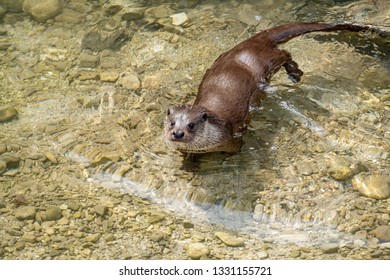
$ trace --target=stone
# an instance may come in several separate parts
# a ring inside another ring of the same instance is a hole
[[[118,80],[119,76],[120,75],[116,72],[101,72],[100,75],[100,80],[104,82],[116,82]]]
[[[182,12],[170,16],[172,21],[172,24],[176,26],[182,25],[183,24],[187,22],[189,18],[188,17],[186,13]]]
[[[269,254],[268,255],[267,251],[259,251],[261,252],[257,252],[257,258],[260,259],[264,259],[268,258]]]
[[[226,245],[232,247],[239,247],[244,245],[244,241],[242,238],[238,238],[228,233],[224,232],[216,232],[215,235]]]
[[[377,175],[359,174],[352,179],[352,184],[353,188],[360,192],[364,196],[371,198],[378,199],[385,199],[390,197],[390,175]]]
[[[370,232],[372,234],[382,242],[389,242],[390,240],[390,226],[385,225],[383,226],[379,226],[374,230]]]
[[[49,19],[53,18],[62,12],[62,1],[60,0],[25,0],[23,3],[23,11],[27,13],[29,15],[35,20],[39,22],[44,22],[48,20]]]
[[[169,5],[161,5],[147,9],[145,13],[150,16],[157,19],[162,18],[167,18],[171,13],[171,9],[167,6]]]
[[[7,166],[5,161],[1,160],[0,161],[0,175],[6,170]]]
[[[326,243],[322,245],[321,244],[320,248],[324,253],[329,254],[333,253],[337,253],[339,249],[339,244],[337,243]]]
[[[124,75],[119,78],[118,83],[124,87],[125,88],[131,90],[136,90],[140,89],[141,85],[141,83],[136,73],[129,73]]]
[[[36,237],[33,235],[29,234],[25,234],[21,237],[25,242],[30,243],[35,243],[36,241]]]
[[[98,64],[100,59],[98,55],[94,55],[82,53],[79,58],[81,68],[82,67],[93,68],[97,67]]]
[[[55,164],[59,163],[58,162],[55,156],[52,152],[48,151],[45,151],[44,153],[45,157],[52,163]]]
[[[208,256],[210,252],[206,245],[205,245],[202,243],[190,243],[188,247],[188,255],[191,259],[196,260],[197,260],[203,257],[207,257]]]
[[[328,172],[330,176],[336,180],[340,181],[344,181],[348,179],[353,176],[353,171],[350,166],[351,166],[350,162],[344,158],[340,157],[336,157],[335,159],[334,157],[330,163],[330,166]]]
[[[58,220],[62,218],[62,212],[60,208],[56,206],[48,206],[45,212],[45,216],[44,220],[47,221],[54,221]]]
[[[25,0],[3,0],[5,5],[6,5],[8,11],[15,12],[17,13],[22,12],[22,8],[23,2]]]
[[[0,106],[0,122],[5,122],[10,120],[14,118],[15,117],[17,117],[18,113],[14,106]]]
[[[19,220],[28,220],[35,219],[36,213],[36,208],[31,206],[26,206],[24,207],[23,207],[16,209],[14,213],[15,217]]]
[[[261,19],[260,13],[255,10],[254,6],[253,6],[249,4],[240,4],[238,7],[238,12],[236,13],[237,17],[238,20],[248,25],[257,25]]]
[[[96,234],[91,234],[85,237],[84,240],[87,242],[95,243],[100,239],[101,235],[100,233],[94,233]]]
[[[155,75],[148,75],[150,76],[145,76],[143,80],[142,81],[142,87],[145,89],[150,89],[154,90],[159,88],[160,84],[161,81],[159,76]]]
[[[158,242],[164,238],[164,233],[162,231],[158,230],[155,230],[151,232],[149,237],[151,241]]]
[[[107,212],[107,208],[106,206],[102,204],[99,204],[95,206],[94,209],[95,213],[99,215],[100,216],[104,216]]]
[[[17,168],[19,166],[20,160],[21,160],[19,156],[13,153],[5,153],[0,156],[0,160],[1,160],[6,163],[8,169],[9,168]]]

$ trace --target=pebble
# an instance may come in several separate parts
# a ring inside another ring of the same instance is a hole
[[[62,212],[60,208],[56,206],[48,206],[45,212],[45,221],[54,221],[58,220],[62,218]]]
[[[0,175],[6,170],[7,166],[6,162],[2,160],[0,160]]]
[[[136,73],[129,73],[124,75],[119,78],[118,83],[124,87],[125,88],[131,90],[136,90],[140,89],[141,85],[141,83]]]
[[[55,164],[59,163],[58,162],[55,156],[52,152],[48,151],[45,151],[44,153],[45,157],[52,163]]]
[[[145,76],[143,80],[142,81],[142,87],[145,89],[158,89],[161,81],[159,76],[155,75],[151,75],[149,76]]]
[[[95,234],[91,234],[85,237],[84,240],[87,242],[95,243],[101,238],[101,234],[99,233],[93,233]]]
[[[188,247],[188,256],[192,259],[197,260],[203,257],[207,257],[208,256],[210,252],[207,246],[202,243],[190,243]]]
[[[326,243],[322,245],[321,244],[320,248],[324,253],[329,254],[333,253],[337,253],[339,249],[339,244],[337,243]]]
[[[164,233],[162,231],[158,230],[153,230],[150,234],[149,238],[151,238],[149,239],[155,242],[158,242],[164,238]]]
[[[36,215],[36,208],[31,206],[26,206],[24,207],[23,207],[16,209],[14,213],[16,218],[19,220],[27,220],[34,219]]]
[[[375,175],[359,174],[353,178],[352,183],[353,188],[359,191],[363,195],[370,198],[379,199],[385,199],[390,197],[390,176],[386,175]]]
[[[252,5],[248,4],[241,4],[239,5],[237,14],[238,20],[248,25],[257,25],[261,19],[261,17],[260,15]]]
[[[80,66],[82,67],[93,68],[97,67],[97,66],[99,62],[99,57],[98,55],[94,55],[82,53],[79,58],[80,62]]]
[[[28,234],[26,234],[21,237],[25,242],[31,243],[35,243],[36,241],[36,237],[34,235]]]
[[[331,160],[330,165],[328,172],[330,176],[336,180],[341,181],[347,180],[348,179],[353,175],[353,171],[350,167],[350,162],[344,158],[340,157],[336,157]]]
[[[188,17],[186,13],[182,12],[180,13],[178,13],[170,16],[172,20],[172,24],[176,26],[178,26],[183,24],[187,22],[189,18]]]
[[[21,159],[20,158],[17,154],[6,152],[8,153],[5,153],[0,156],[0,160],[6,163],[7,168],[17,168],[19,165]]]
[[[7,106],[0,106],[0,122],[5,122],[10,120],[18,115],[18,113],[15,107],[6,105]]]
[[[261,252],[257,252],[257,258],[260,259],[265,259],[269,257],[269,255],[267,251],[259,251]]]
[[[95,206],[94,209],[95,213],[99,215],[99,216],[103,216],[107,213],[107,209],[108,209],[105,205],[101,204],[99,204]]]
[[[239,247],[244,245],[244,241],[242,238],[238,238],[228,233],[224,232],[216,232],[215,235],[226,245],[232,247]]]
[[[390,226],[380,226],[375,229],[376,230],[371,231],[371,235],[372,234],[382,242],[389,242],[390,240]]]
[[[8,11],[14,12],[17,13],[22,12],[22,8],[23,2],[25,0],[3,0],[3,1],[6,6]]]
[[[54,17],[62,12],[62,4],[61,0],[25,0],[23,3],[23,11],[25,12],[38,22],[44,22]]]
[[[101,72],[100,75],[100,80],[104,82],[116,82],[118,80],[119,76],[120,75],[116,72]]]

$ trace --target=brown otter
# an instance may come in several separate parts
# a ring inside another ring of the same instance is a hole
[[[219,57],[205,74],[199,87],[197,96],[193,105],[181,105],[168,109],[165,124],[165,135],[167,143],[185,154],[202,153],[222,151],[227,152],[237,152],[241,146],[241,135],[245,131],[250,119],[249,107],[256,95],[268,85],[272,76],[283,66],[286,70],[290,80],[298,83],[303,73],[287,51],[278,49],[277,44],[285,42],[295,37],[309,32],[342,30],[357,31],[365,29],[365,27],[347,24],[305,23],[283,25],[265,30],[242,42]]]

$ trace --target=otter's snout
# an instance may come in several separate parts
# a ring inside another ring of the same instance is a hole
[[[177,130],[172,132],[173,138],[178,140],[183,138],[185,134],[184,131],[180,130]]]

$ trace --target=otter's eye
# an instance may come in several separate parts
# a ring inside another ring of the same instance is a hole
[[[170,120],[170,125],[173,126],[175,125],[175,121],[173,119],[171,122]]]
[[[193,129],[195,128],[195,123],[189,123],[188,126],[188,128],[192,130]]]
[[[171,113],[170,109],[167,109],[167,115],[169,116]]]
[[[207,112],[206,114],[205,112],[202,116],[202,118],[205,122],[207,120],[208,116]]]

